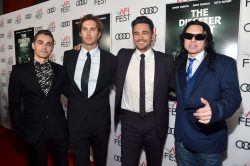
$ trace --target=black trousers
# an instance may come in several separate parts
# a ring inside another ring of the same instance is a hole
[[[110,125],[108,126],[99,127],[95,128],[96,127],[88,128],[91,126],[87,125],[84,127],[82,126],[77,132],[74,136],[74,141],[70,143],[71,145],[71,149],[74,155],[75,159],[75,166],[90,166],[90,147],[92,148],[94,163],[95,166],[106,166],[107,159],[108,145],[109,138],[110,134]],[[73,137],[73,135],[70,136]]]
[[[65,138],[60,138],[52,137],[49,133],[48,131],[45,131],[39,142],[32,144],[26,143],[29,156],[29,165],[32,166],[47,166],[48,159],[48,155],[49,151],[51,152],[53,163],[54,166],[67,166],[68,164],[68,143],[66,135]]]
[[[158,138],[155,126],[154,117],[153,112],[147,113],[145,117],[142,117],[137,113],[126,110],[123,110],[121,117],[121,130],[122,134],[121,137],[122,141],[121,152],[121,156],[122,166],[138,166],[142,150],[143,148],[145,151],[147,163],[147,166],[161,166],[162,164],[163,151],[165,140],[163,141]]]

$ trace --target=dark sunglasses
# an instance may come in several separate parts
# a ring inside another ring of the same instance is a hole
[[[206,39],[206,34],[196,34],[188,33],[184,33],[183,37],[185,38],[183,39],[192,40],[193,36],[195,39],[196,40],[200,40],[198,41]]]

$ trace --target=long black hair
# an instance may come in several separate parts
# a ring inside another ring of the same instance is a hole
[[[208,65],[209,69],[212,69],[212,65],[215,54],[216,56],[214,48],[213,38],[209,25],[204,22],[200,21],[196,19],[196,20],[191,21],[187,23],[182,32],[180,36],[179,35],[180,41],[180,43],[181,47],[179,55],[177,57],[176,61],[177,69],[179,69],[184,65],[186,64],[187,55],[188,53],[184,46],[184,34],[189,27],[193,25],[198,25],[202,27],[203,29],[203,33],[206,34],[206,45],[205,50],[206,54],[207,54],[205,58],[208,60]]]

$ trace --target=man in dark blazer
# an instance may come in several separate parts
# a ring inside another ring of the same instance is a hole
[[[139,16],[132,23],[133,42],[134,42],[136,49],[122,49],[118,52],[117,59],[116,89],[115,106],[115,122],[116,128],[120,120],[121,122],[122,141],[121,152],[121,158],[122,166],[137,166],[139,162],[141,152],[143,148],[146,154],[147,164],[149,166],[161,166],[164,146],[168,128],[169,109],[168,104],[169,95],[170,91],[174,89],[174,81],[173,77],[174,71],[174,65],[173,57],[158,51],[156,51],[151,48],[151,44],[154,39],[154,26],[152,20],[144,16]],[[145,67],[143,67],[144,72],[141,76],[145,79],[139,79],[140,72],[139,69],[143,58]],[[145,85],[139,83],[144,81]]]
[[[50,148],[53,159],[56,166],[65,166],[68,164],[67,157],[67,152],[68,148],[67,143],[67,126],[65,114],[60,99],[66,79],[62,66],[61,66],[48,60],[51,54],[54,46],[54,39],[50,31],[46,30],[41,30],[36,33],[32,46],[34,50],[34,60],[25,64],[14,65],[10,76],[9,87],[9,109],[13,127],[27,144],[30,160],[30,166],[47,166],[48,149]]]
[[[181,52],[177,59],[176,83],[177,101],[175,128],[175,139],[176,157],[178,165],[183,166],[189,165],[196,166],[222,166],[223,153],[226,151],[228,137],[227,128],[225,120],[234,114],[235,111],[239,108],[241,101],[241,96],[239,88],[236,64],[235,60],[229,57],[215,53],[213,46],[213,38],[209,27],[206,23],[196,20],[187,23],[180,37],[182,48]]]
[[[72,151],[75,156],[75,166],[90,166],[90,147],[92,147],[94,162],[95,166],[105,166],[107,158],[107,151],[110,132],[111,115],[110,110],[109,95],[113,84],[113,80],[115,69],[115,56],[108,52],[98,47],[98,43],[103,31],[103,26],[98,18],[90,14],[88,14],[82,18],[79,24],[79,31],[82,41],[82,46],[80,51],[72,50],[66,51],[64,54],[64,60],[63,65],[67,75],[71,94],[68,100],[68,112],[67,116],[70,140],[70,146]],[[89,69],[88,74],[85,76],[86,68]]]

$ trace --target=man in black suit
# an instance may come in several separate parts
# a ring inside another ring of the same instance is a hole
[[[115,126],[121,121],[122,142],[121,151],[121,156],[122,166],[137,166],[138,164],[142,148],[145,150],[147,162],[147,166],[161,166],[164,146],[168,128],[168,123],[169,113],[168,106],[169,92],[174,89],[174,81],[173,77],[174,69],[174,62],[173,57],[152,49],[151,44],[154,39],[154,26],[152,20],[144,16],[139,16],[132,23],[133,42],[136,48],[134,49],[121,49],[118,53],[117,58],[115,110]]]
[[[64,61],[63,65],[65,69],[68,78],[71,94],[68,100],[68,115],[67,113],[70,142],[71,149],[75,156],[75,166],[90,166],[90,147],[92,147],[94,160],[94,164],[98,166],[106,166],[108,144],[110,132],[110,112],[109,95],[112,87],[115,68],[115,56],[108,52],[98,47],[98,43],[103,31],[103,26],[98,18],[90,14],[88,14],[82,18],[79,24],[79,33],[83,43],[81,48],[79,51],[73,50],[66,51],[64,54]]]
[[[27,144],[30,160],[30,166],[47,166],[48,148],[50,147],[54,161],[54,165],[59,166],[65,166],[68,164],[67,159],[67,124],[63,108],[61,103],[60,98],[66,78],[64,74],[62,66],[61,66],[48,60],[54,48],[54,39],[50,31],[46,30],[41,30],[36,33],[32,46],[34,50],[34,60],[30,62],[18,65],[14,65],[10,76],[9,87],[9,109],[13,127]]]

